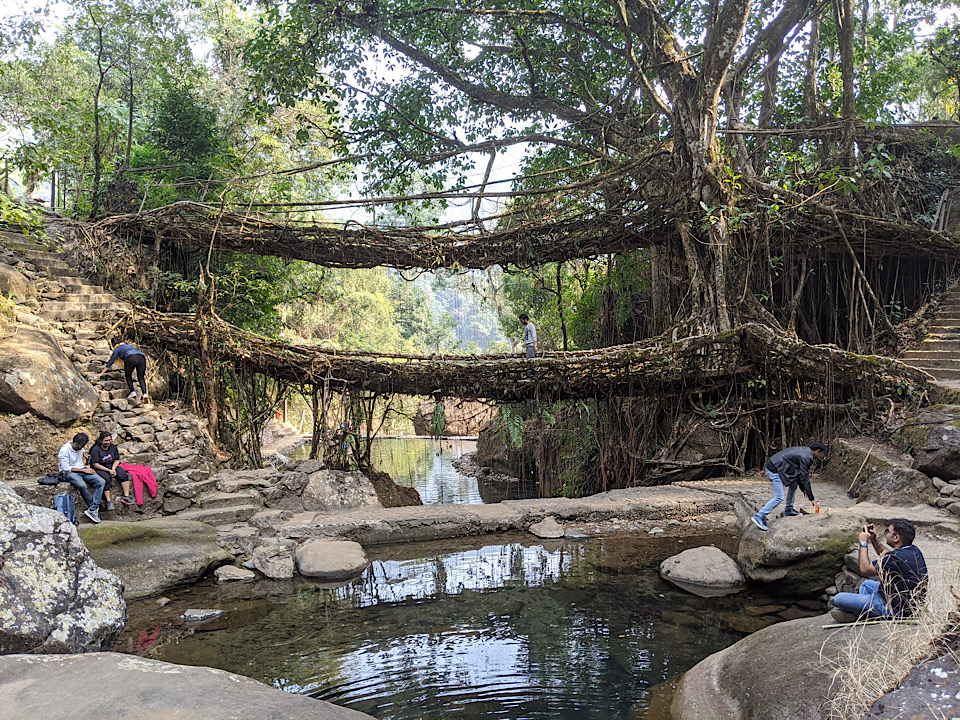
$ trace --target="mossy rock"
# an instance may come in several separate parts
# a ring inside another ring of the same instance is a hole
[[[829,460],[819,475],[819,480],[836,484],[845,488],[849,487],[858,473],[860,479],[896,468],[909,468],[913,459],[886,443],[871,438],[859,437],[857,438],[841,438],[831,441]]]

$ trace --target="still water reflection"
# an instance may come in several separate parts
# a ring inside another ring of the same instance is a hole
[[[745,607],[766,602],[757,597],[697,598],[662,582],[655,573],[660,561],[685,548],[712,542],[732,553],[731,538],[708,536],[684,541],[638,538],[542,543],[519,539],[501,544],[457,548],[452,541],[385,548],[372,554],[373,563],[359,580],[328,589],[302,583],[266,583],[227,588],[206,584],[187,591],[162,608],[150,600],[134,603],[120,648],[172,662],[217,667],[250,676],[287,691],[307,694],[366,712],[383,720],[438,719],[442,718],[532,720],[566,718],[663,718],[651,705],[651,688],[744,636]],[[217,621],[193,628],[177,620],[187,607],[217,607],[226,611]]]
[[[476,441],[457,438],[443,438],[439,440],[427,438],[379,438],[373,441],[371,460],[375,468],[388,474],[398,485],[416,488],[424,504],[479,504],[483,502],[476,478],[463,475],[452,466],[452,461],[463,454],[476,451]]]

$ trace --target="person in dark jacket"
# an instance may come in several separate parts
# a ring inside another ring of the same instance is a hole
[[[97,376],[97,380],[104,375],[117,360],[121,360],[124,371],[126,383],[129,391],[128,400],[137,400],[137,394],[134,389],[133,380],[133,373],[136,372],[140,391],[140,399],[145,403],[149,403],[145,378],[146,370],[146,357],[141,351],[132,345],[124,342],[120,336],[116,336],[111,339],[113,350],[111,357]]]
[[[112,433],[102,430],[90,453],[90,465],[105,482],[104,496],[107,502],[106,507],[107,511],[114,510],[110,492],[114,480],[120,482],[123,494],[119,502],[128,505],[133,505],[134,501],[131,495],[131,479],[125,469],[120,466],[121,461],[119,448],[113,443]]]
[[[809,471],[815,459],[823,459],[827,450],[826,444],[816,440],[809,447],[805,446],[790,447],[775,454],[768,461],[765,467],[766,473],[772,484],[774,496],[751,520],[762,531],[768,530],[765,518],[786,498],[784,516],[793,516],[801,514],[794,507],[794,499],[798,486],[806,497],[813,503],[814,497],[809,478]]]

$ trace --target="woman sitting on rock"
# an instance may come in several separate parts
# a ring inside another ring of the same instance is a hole
[[[90,465],[105,482],[104,496],[107,502],[106,509],[113,510],[114,506],[111,501],[110,490],[112,481],[116,479],[120,481],[123,492],[120,502],[126,505],[133,505],[134,501],[131,495],[131,479],[127,471],[120,467],[120,452],[117,446],[113,444],[111,433],[102,430],[90,453]]]
[[[116,336],[111,339],[111,346],[114,348],[111,357],[97,377],[98,380],[110,369],[115,361],[120,360],[124,370],[126,383],[129,391],[128,400],[136,400],[137,396],[133,383],[133,374],[136,370],[138,383],[140,388],[140,399],[145,403],[149,403],[145,378],[146,370],[146,357],[141,351],[132,345],[124,342],[120,336]]]

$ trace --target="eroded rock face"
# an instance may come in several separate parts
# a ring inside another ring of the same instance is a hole
[[[772,584],[771,589],[786,595],[803,596],[818,594],[822,591],[826,580],[835,574],[850,546],[857,541],[860,525],[856,516],[845,514],[833,514],[829,512],[769,520],[770,531],[762,532],[745,520],[737,560],[738,564],[749,579]],[[739,505],[737,511],[739,515],[745,516]]]
[[[923,447],[918,450],[912,467],[930,477],[938,477],[949,482],[960,477],[960,428],[949,425],[939,425],[932,428]]]
[[[29,652],[50,653],[77,653],[111,649],[126,622],[127,616],[121,582],[115,575],[97,566],[79,537],[74,526],[60,512],[27,504],[4,483],[0,482],[0,648],[0,654]]]
[[[304,543],[298,547],[295,553],[295,559],[298,571],[305,577],[323,580],[335,581],[359,576],[368,565],[369,561],[361,545],[351,541],[335,541],[313,540]]]
[[[0,715],[21,720],[49,720],[53,718],[96,718],[100,720],[165,720],[169,718],[184,720],[209,720],[217,718],[282,718],[289,720],[370,720],[370,716],[305,696],[281,691],[245,677],[206,667],[187,667],[119,653],[96,653],[85,655],[48,656],[12,655],[0,659]]]
[[[67,425],[91,416],[99,404],[99,393],[74,368],[50,333],[19,325],[17,332],[0,339],[0,411],[19,414],[31,412],[60,426]]]
[[[862,482],[859,489],[858,502],[869,502],[882,505],[905,506],[911,507],[918,504],[932,504],[938,496],[938,491],[931,478],[919,471],[908,468],[895,468],[871,475]]]
[[[323,469],[311,474],[301,496],[304,509],[310,511],[324,511],[357,508],[382,508],[371,481],[362,473],[357,471],[348,472]]]
[[[688,589],[697,594],[714,595],[727,594],[738,591],[744,584],[745,578],[736,562],[722,551],[713,546],[705,546],[686,550],[663,561],[660,566],[660,576],[684,589]]]

